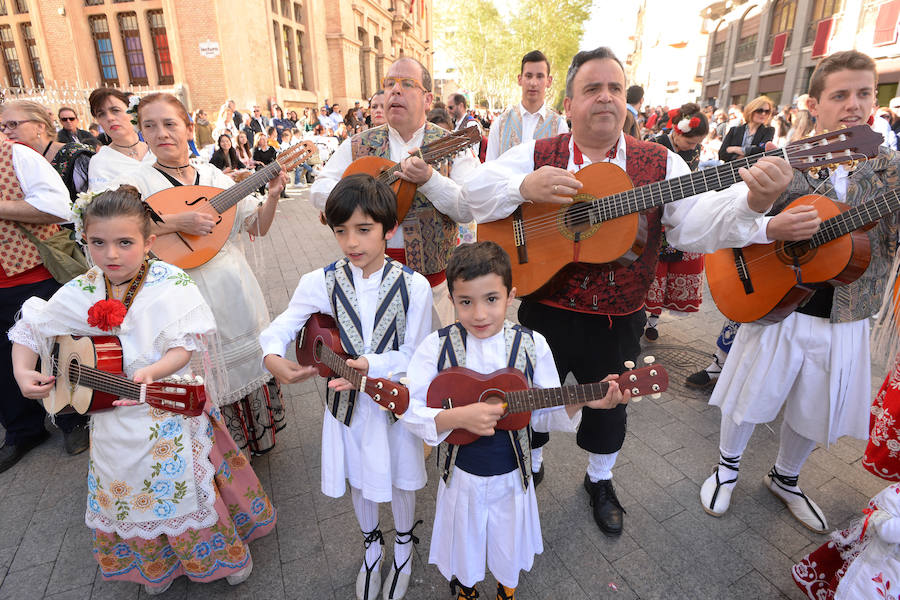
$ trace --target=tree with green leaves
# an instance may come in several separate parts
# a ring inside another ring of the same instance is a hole
[[[549,59],[554,82],[547,96],[549,103],[558,102],[560,108],[566,70],[579,46],[593,0],[510,0],[511,15],[502,15],[492,0],[469,0],[464,3],[451,3],[447,0],[435,0],[435,36],[440,48],[448,55],[457,69],[457,83],[477,96],[484,96],[492,109],[506,106],[520,99],[520,90],[516,82],[521,57],[531,50],[540,49]]]

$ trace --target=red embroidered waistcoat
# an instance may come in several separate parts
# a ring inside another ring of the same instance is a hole
[[[661,208],[656,208],[641,214],[648,228],[646,245],[639,259],[625,267],[614,264],[597,265],[582,263],[573,264],[564,268],[557,281],[565,282],[548,297],[541,300],[545,304],[573,311],[595,314],[616,315],[630,314],[642,308],[656,269],[661,239]],[[638,140],[626,135],[626,171],[636,187],[662,180],[666,178],[667,150],[661,145]],[[535,141],[534,170],[546,165],[567,169],[569,162],[569,142],[571,133]]]
[[[41,258],[35,245],[29,241],[17,227],[15,222],[0,218],[0,263],[6,276],[12,277],[42,264]],[[0,201],[26,201],[13,167],[13,143],[3,141],[0,145]],[[43,225],[18,222],[40,239],[45,240],[60,230],[56,224]]]

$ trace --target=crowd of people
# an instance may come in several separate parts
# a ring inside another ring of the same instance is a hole
[[[514,600],[520,576],[543,550],[536,486],[543,480],[549,431],[574,432],[585,457],[584,487],[596,526],[609,537],[623,533],[626,513],[615,491],[613,469],[625,439],[630,386],[617,384],[626,364],[636,362],[643,340],[656,341],[662,309],[685,313],[699,309],[704,253],[751,244],[810,239],[822,222],[814,208],[784,208],[813,191],[857,207],[900,182],[900,157],[888,132],[900,130],[900,97],[883,112],[875,103],[877,72],[872,58],[855,51],[833,53],[815,68],[807,95],[781,111],[766,95],[719,111],[690,102],[675,108],[643,108],[643,89],[627,85],[623,65],[607,47],[576,53],[565,75],[564,116],[546,104],[552,69],[544,53],[531,51],[518,64],[521,100],[490,119],[480,118],[461,93],[435,100],[429,69],[411,57],[394,60],[367,107],[330,104],[298,113],[273,104],[267,118],[257,105],[242,114],[229,99],[212,119],[165,92],[138,97],[114,88],[98,88],[87,98],[97,131],[81,130],[75,110],[60,108],[58,131],[49,110],[31,101],[0,104],[0,239],[0,295],[8,338],[0,367],[8,388],[0,409],[6,440],[0,451],[1,472],[48,438],[43,400],[83,367],[53,356],[60,336],[115,336],[123,373],[96,372],[83,383],[118,386],[112,406],[89,416],[66,410],[54,415],[69,454],[90,449],[85,522],[93,531],[93,552],[104,579],[139,582],[150,595],[163,593],[181,574],[198,583],[220,579],[237,586],[253,573],[249,542],[273,531],[277,513],[254,471],[251,458],[272,449],[285,422],[282,387],[319,375],[319,367],[294,361],[287,349],[316,314],[327,315],[348,358],[328,380],[321,438],[321,493],[334,498],[349,494],[362,536],[362,563],[354,583],[357,599],[405,598],[413,571],[417,493],[427,482],[423,444],[437,448],[437,495],[429,556],[458,600],[479,598],[478,584],[492,572],[498,600]],[[719,458],[698,494],[705,512],[723,516],[737,488],[741,458],[756,424],[773,421],[784,407],[778,454],[763,482],[801,524],[821,534],[829,531],[825,513],[797,484],[812,449],[846,435],[870,440],[862,466],[888,481],[900,481],[900,431],[896,427],[900,357],[874,401],[870,397],[869,318],[880,314],[879,343],[893,354],[899,349],[896,212],[868,231],[873,259],[860,279],[841,288],[825,287],[779,324],[725,323],[712,364],[689,378],[688,384],[714,388],[710,403],[722,409]],[[516,324],[505,317],[516,296],[515,267],[539,263],[541,226],[530,211],[563,208],[578,194],[591,193],[589,173],[623,171],[635,187],[656,184],[725,163],[740,165],[734,184],[694,189],[643,213],[644,249],[632,262],[570,263],[519,304]],[[793,567],[793,577],[810,598],[875,598],[900,581],[900,489],[896,483],[871,500],[864,516]],[[242,250],[241,237],[267,235],[287,186],[302,182],[345,256],[301,277],[286,310],[270,321],[266,298]],[[570,375],[600,392],[534,404],[528,426],[506,429],[507,403],[452,397],[439,406],[428,400],[431,386],[491,375],[504,368],[517,371],[523,386],[555,390]],[[886,137],[876,156],[855,166],[832,165],[821,179],[793,169],[782,156],[751,157],[819,132],[868,123]],[[198,415],[155,405],[155,381],[200,374],[206,402]],[[353,163],[369,157],[386,158],[416,191],[403,215],[394,192],[378,173],[344,174]],[[444,160],[429,162],[419,149],[474,126],[481,142]],[[510,249],[480,235],[475,225],[511,219],[522,233]],[[310,139],[320,151],[290,176],[277,162],[279,153]],[[384,401],[378,387],[405,374],[410,401],[404,413]],[[387,573],[379,503],[390,503],[395,535]],[[237,198],[235,186],[255,170],[264,186]],[[197,199],[190,186],[219,188],[223,194]]]

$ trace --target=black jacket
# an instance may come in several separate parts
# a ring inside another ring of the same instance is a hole
[[[733,127],[727,131],[719,151],[719,158],[725,162],[733,161],[740,156],[726,151],[727,148],[733,146],[742,146],[747,124]],[[750,143],[750,148],[747,154],[755,154],[764,152],[766,143],[773,140],[775,131],[773,126],[759,126]]]
[[[92,138],[93,134],[88,131],[80,129],[76,129],[76,136],[74,136],[64,129],[60,129],[57,136],[57,141],[64,143],[77,142],[82,142],[87,139]]]

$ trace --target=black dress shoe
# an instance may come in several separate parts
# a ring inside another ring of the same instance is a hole
[[[644,334],[645,338],[649,341],[656,341],[659,337],[659,333],[657,329],[652,326],[648,326],[645,330]]]
[[[13,466],[32,449],[42,443],[50,437],[49,432],[45,431],[30,439],[15,445],[8,444],[0,448],[0,472],[4,472]]]
[[[623,518],[624,510],[618,500],[611,480],[601,480],[595,483],[591,482],[589,477],[586,473],[584,481],[584,486],[591,498],[590,503],[593,508],[594,519],[600,529],[606,534],[612,536],[621,535],[623,528]]]
[[[703,369],[690,375],[686,378],[685,382],[687,386],[699,389],[706,389],[715,386],[719,373],[715,373],[713,378],[708,371]]]
[[[66,452],[70,455],[76,455],[88,449],[89,445],[89,430],[88,425],[78,425],[70,432],[64,433],[64,445]]]
[[[532,471],[533,484],[535,488],[540,484],[543,479],[544,475],[544,467],[542,462],[541,466],[537,472]]]

